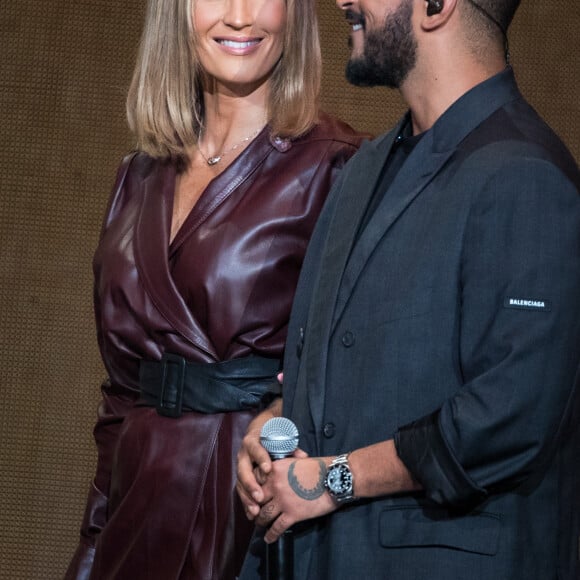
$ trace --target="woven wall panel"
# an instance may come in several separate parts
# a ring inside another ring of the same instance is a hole
[[[124,123],[123,101],[140,27],[142,2],[3,0],[0,15],[2,58],[0,64],[0,144],[0,354],[1,358],[0,463],[0,579],[59,579],[72,552],[95,459],[91,430],[95,417],[99,383],[104,373],[98,357],[92,319],[91,260],[107,196],[118,161],[131,144]]]
[[[44,580],[61,577],[75,545],[84,502],[95,460],[91,430],[104,371],[98,357],[91,310],[91,260],[102,215],[117,163],[132,144],[124,123],[124,101],[142,19],[144,0],[43,0],[3,0],[0,9],[0,37],[3,43],[0,70],[0,367],[0,580]],[[539,3],[524,0],[511,34],[513,61],[521,86],[531,101],[561,134],[576,156],[580,155],[580,106],[578,96],[580,53],[576,31],[580,22],[580,9],[578,3],[549,0]],[[325,65],[323,108],[348,120],[355,126],[377,134],[392,124],[405,109],[396,93],[383,89],[355,89],[343,81],[348,29],[341,15],[330,0],[323,0],[320,7]]]

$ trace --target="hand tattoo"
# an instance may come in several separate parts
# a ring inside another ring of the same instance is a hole
[[[264,506],[263,506],[261,510],[264,516],[266,516],[269,518],[271,518],[274,512],[274,506],[270,503],[269,503]]]
[[[310,501],[312,501],[320,497],[325,491],[324,483],[327,472],[326,464],[322,460],[318,459],[319,467],[319,477],[318,481],[313,488],[308,489],[302,486],[298,480],[294,472],[295,470],[296,461],[291,464],[288,471],[288,481],[291,488],[300,498]]]

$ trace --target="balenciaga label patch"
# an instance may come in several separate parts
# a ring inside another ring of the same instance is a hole
[[[543,299],[520,298],[516,297],[507,297],[504,301],[504,307],[507,308],[519,309],[535,311],[551,311],[551,302],[547,300]]]

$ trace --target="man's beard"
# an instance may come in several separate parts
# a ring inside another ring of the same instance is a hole
[[[362,56],[352,57],[347,64],[346,71],[346,78],[351,84],[359,86],[386,86],[392,88],[399,88],[415,65],[416,59],[417,46],[412,27],[413,0],[403,0],[399,7],[386,17],[384,26],[380,29],[364,30],[364,50]]]

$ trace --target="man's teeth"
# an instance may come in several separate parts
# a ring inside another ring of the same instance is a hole
[[[229,47],[237,49],[241,49],[249,47],[254,45],[258,42],[257,40],[247,41],[242,42],[229,40],[220,40],[219,42],[223,45]]]
[[[352,30],[355,31],[361,30],[363,28],[362,24],[359,23],[357,24],[352,25]]]

